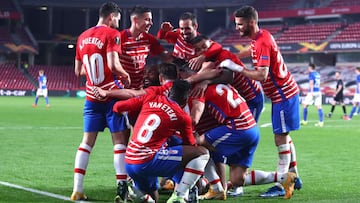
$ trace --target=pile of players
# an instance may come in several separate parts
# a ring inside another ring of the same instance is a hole
[[[111,132],[114,149],[114,166],[116,174],[117,192],[114,202],[125,202],[129,199],[136,202],[157,202],[159,198],[158,177],[166,177],[176,182],[176,186],[167,203],[189,201],[189,192],[201,177],[206,177],[210,185],[205,194],[200,195],[198,199],[215,199],[226,200],[228,195],[241,195],[242,186],[275,183],[271,188],[259,196],[266,197],[284,196],[285,200],[292,197],[294,189],[301,189],[302,185],[296,165],[295,147],[289,135],[290,131],[299,129],[299,89],[293,77],[287,69],[275,41],[269,32],[259,28],[257,11],[252,6],[245,6],[235,11],[235,25],[241,37],[250,37],[252,41],[248,49],[235,55],[218,44],[197,32],[198,25],[195,15],[187,12],[179,17],[179,28],[174,29],[170,22],[163,22],[156,38],[148,33],[152,24],[152,14],[149,8],[137,6],[130,11],[131,27],[120,31],[116,30],[121,16],[119,6],[112,2],[102,4],[99,13],[99,21],[97,25],[85,31],[79,36],[76,48],[75,67],[75,75],[86,75],[86,100],[84,106],[84,136],[75,156],[74,185],[71,200],[87,200],[83,187],[83,181],[91,152],[94,146],[97,135],[107,127]],[[259,129],[257,123],[263,107],[263,92],[272,102],[272,120],[274,137],[279,157],[276,171],[269,172],[257,170],[249,171],[260,137]],[[145,64],[149,54],[161,57],[163,63],[153,66],[155,73]],[[169,52],[162,47],[159,40],[164,40],[175,45],[173,51]],[[251,57],[255,68],[248,68],[239,60],[244,57]],[[226,164],[230,173],[226,176]],[[155,80],[149,80],[149,76],[154,76]]]

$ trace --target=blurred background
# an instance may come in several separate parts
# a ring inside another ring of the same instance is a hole
[[[150,31],[155,36],[162,21],[169,21],[177,28],[178,18],[185,11],[193,12],[197,16],[199,25],[199,32],[207,35],[234,53],[242,51],[249,44],[250,40],[246,38],[242,39],[235,30],[232,12],[244,5],[252,5],[259,11],[260,27],[269,30],[275,38],[283,54],[285,61],[299,84],[303,94],[307,92],[308,84],[307,65],[311,62],[316,64],[322,77],[322,87],[325,103],[331,98],[335,84],[334,72],[340,70],[343,74],[343,80],[346,86],[345,92],[347,104],[355,91],[355,82],[354,69],[360,64],[360,1],[354,0],[212,0],[184,0],[180,1],[166,0],[114,0],[122,8],[122,17],[120,25],[120,30],[128,28],[130,23],[128,10],[136,5],[143,5],[151,8],[153,15],[153,25]],[[75,78],[73,68],[76,41],[79,34],[89,27],[96,25],[98,18],[98,10],[101,4],[107,1],[91,0],[0,0],[0,96],[28,96],[32,94],[37,85],[36,78],[40,69],[44,69],[49,81],[48,86],[50,96],[77,96],[79,92],[84,89],[84,78]],[[172,50],[172,45],[161,42],[167,49]],[[149,58],[149,64],[158,63],[156,59]],[[244,59],[246,65],[251,66],[251,59]]]

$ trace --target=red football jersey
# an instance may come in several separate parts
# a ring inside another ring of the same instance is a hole
[[[196,57],[195,49],[192,44],[187,42],[180,33],[180,29],[178,29],[171,31],[165,32],[160,29],[157,35],[159,39],[163,39],[167,41],[169,43],[174,44],[174,47],[172,55],[176,58],[182,59],[186,61],[187,61],[195,57]],[[223,47],[219,44],[215,42],[214,41],[212,45],[204,54],[205,57],[208,58],[220,52],[222,48]]]
[[[142,96],[129,99],[124,101],[120,101],[115,104],[113,108],[114,112],[121,113],[119,112],[128,111],[128,112],[141,110],[134,127],[131,139],[127,147],[125,156],[125,160],[127,163],[136,164],[144,163],[152,159],[154,155],[163,145],[170,136],[174,135],[176,131],[178,131],[183,140],[183,144],[195,145],[195,139],[192,133],[192,121],[190,116],[184,112],[178,104],[170,100],[165,95],[147,94]]]
[[[232,84],[232,85],[246,101],[249,101],[255,98],[257,94],[261,92],[261,88],[259,84],[254,80],[248,78],[243,75],[243,74],[237,72],[235,73],[234,74],[234,80]],[[235,63],[243,67],[245,67],[245,66],[238,57],[234,54],[227,50],[223,49],[219,54],[214,57],[214,60],[219,63],[226,59],[230,59],[231,60]]]
[[[253,64],[256,67],[269,67],[269,72],[268,76],[265,81],[261,81],[264,93],[268,98],[272,100],[272,103],[277,103],[290,98],[297,94],[299,91],[298,85],[292,75],[288,70],[278,47],[273,37],[267,30],[261,29],[256,38],[251,43],[251,52]]]
[[[130,88],[133,89],[140,89],[143,87],[144,69],[146,64],[146,60],[149,54],[158,55],[166,50],[160,44],[158,40],[152,35],[148,33],[141,33],[139,37],[135,38],[131,36],[130,31],[127,29],[120,32],[121,38],[121,47],[120,62],[127,73],[129,73],[131,81]]]
[[[92,89],[94,85],[105,89],[116,88],[114,75],[108,66],[107,57],[107,52],[115,51],[118,52],[120,51],[120,33],[115,29],[109,27],[103,26],[95,26],[83,32],[79,37],[77,41],[76,50],[76,60],[81,60],[86,70],[86,76],[87,80],[86,85],[86,99],[93,101],[98,100],[94,97]]]
[[[167,82],[163,84],[160,86],[151,86],[145,89],[145,91],[149,94],[155,94],[168,96],[168,94],[173,84],[173,81],[167,81]]]
[[[208,86],[203,96],[199,98],[193,98],[205,103],[206,110],[218,121],[218,123],[227,125],[229,128],[233,128],[239,130],[244,129],[248,129],[256,125],[256,122],[251,113],[245,101],[237,92],[231,85],[217,84]]]

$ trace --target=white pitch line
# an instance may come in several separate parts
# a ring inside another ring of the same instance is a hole
[[[36,127],[30,126],[14,126],[4,127],[0,126],[0,130],[31,130],[35,129],[44,130],[77,130],[82,129],[82,126],[72,126],[74,127],[68,126],[57,127],[43,126]]]
[[[36,190],[37,189],[28,188],[18,185],[6,182],[0,181],[0,184],[5,186],[22,190],[27,191],[33,193],[39,194],[41,195],[50,197],[62,200],[69,201],[73,201],[68,197],[64,196],[48,192],[44,191]],[[91,203],[88,201],[76,201],[74,202],[85,203]]]

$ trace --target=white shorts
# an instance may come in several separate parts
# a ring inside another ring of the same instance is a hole
[[[320,92],[317,92],[313,93],[308,93],[305,98],[303,102],[304,105],[310,105],[315,104],[315,106],[319,106],[322,105],[322,93]]]
[[[47,97],[48,95],[48,89],[44,89],[38,88],[36,94],[36,96],[40,96]]]
[[[352,102],[355,103],[360,102],[360,93],[356,93],[355,92],[354,97]]]

